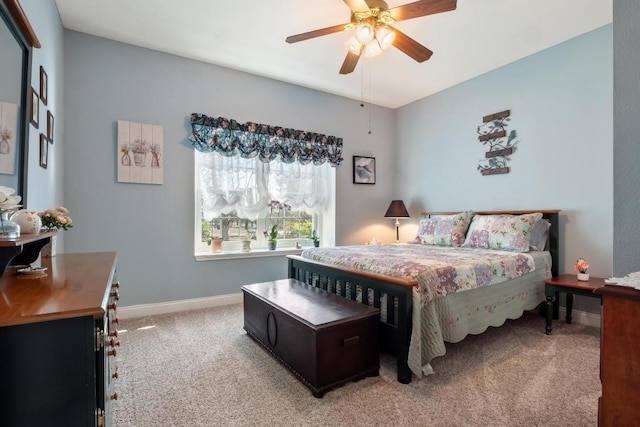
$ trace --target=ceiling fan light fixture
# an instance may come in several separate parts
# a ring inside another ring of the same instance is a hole
[[[364,56],[369,58],[377,56],[381,54],[382,53],[382,49],[379,43],[376,39],[373,39],[369,41],[369,42],[365,44],[364,55]]]
[[[374,28],[371,24],[367,23],[361,23],[356,29],[355,39],[362,44],[366,44],[374,38],[375,34]]]
[[[387,26],[383,26],[376,31],[376,38],[380,46],[383,50],[391,46],[395,38],[396,34],[392,29]]]
[[[346,45],[349,50],[350,51],[355,54],[359,55],[361,51],[362,47],[362,44],[355,38],[357,37],[351,37],[348,41]]]

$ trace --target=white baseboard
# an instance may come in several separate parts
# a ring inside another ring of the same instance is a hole
[[[118,307],[118,318],[125,319],[143,317],[155,315],[166,314],[178,312],[236,304],[243,302],[241,293],[182,300],[151,304],[146,304]],[[572,322],[600,328],[601,324],[600,315],[593,313],[577,310],[572,310]],[[564,321],[566,314],[566,307],[559,307],[559,320]]]
[[[572,323],[576,323],[601,328],[601,316],[598,314],[577,310],[572,310]],[[559,320],[564,322],[566,317],[566,308],[561,306],[559,309]]]
[[[125,319],[143,317],[155,315],[166,314],[178,312],[236,304],[242,303],[242,292],[241,293],[233,294],[182,300],[151,304],[146,304],[118,307],[118,318]]]

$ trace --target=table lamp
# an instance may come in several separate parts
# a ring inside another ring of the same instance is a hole
[[[399,218],[406,218],[410,217],[410,216],[402,200],[392,200],[392,201],[388,208],[386,212],[385,217],[392,217],[396,219],[395,223],[396,229],[396,242],[399,243]]]

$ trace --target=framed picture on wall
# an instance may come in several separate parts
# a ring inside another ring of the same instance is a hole
[[[52,111],[47,111],[47,138],[50,143],[53,143],[54,118],[52,113],[50,112]]]
[[[353,184],[375,184],[376,180],[375,157],[353,156]]]
[[[48,92],[48,78],[47,74],[44,69],[43,66],[40,66],[40,98],[45,106],[46,104],[47,106]]]
[[[32,86],[30,90],[31,95],[30,110],[30,123],[37,129],[39,126],[39,95]]]
[[[40,156],[39,165],[42,167],[46,169],[48,164],[48,144],[49,144],[45,134],[44,133],[40,133]]]

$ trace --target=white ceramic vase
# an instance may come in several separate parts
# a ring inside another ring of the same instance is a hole
[[[589,274],[587,273],[578,273],[577,276],[577,280],[582,281],[589,281]]]
[[[36,234],[40,233],[42,225],[41,219],[35,211],[31,211],[26,209],[21,209],[13,214],[10,218],[10,220],[16,223],[20,226],[20,230],[22,234]]]

